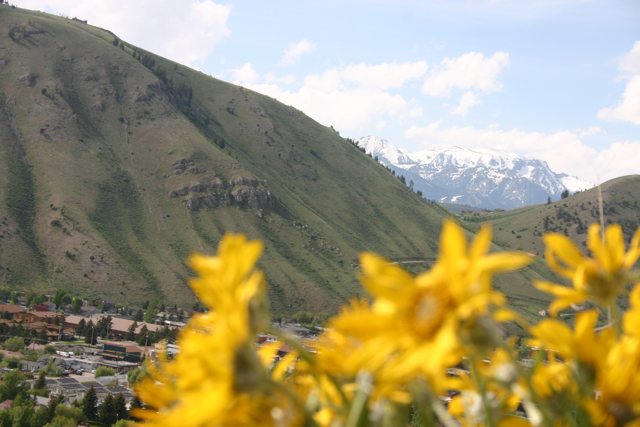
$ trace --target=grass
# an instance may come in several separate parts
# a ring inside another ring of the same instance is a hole
[[[494,242],[506,247],[516,248],[542,256],[544,252],[544,244],[541,236],[550,231],[568,235],[582,250],[586,250],[586,232],[589,224],[599,221],[597,187],[553,203],[535,205],[504,212],[496,216],[488,216],[483,219],[494,227]],[[621,223],[627,243],[640,224],[640,176],[636,175],[616,179],[603,184],[604,216],[605,225],[613,223]]]

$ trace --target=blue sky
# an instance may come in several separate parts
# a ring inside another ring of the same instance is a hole
[[[554,171],[567,173],[595,182],[640,171],[640,1],[552,0],[362,1],[245,1],[229,3],[189,0],[178,3],[161,0],[122,1],[21,0],[18,6],[88,19],[89,23],[110,29],[125,40],[216,77],[259,91],[296,107],[326,126],[332,125],[344,136],[378,135],[409,151],[458,145],[469,148],[496,148],[546,160]]]

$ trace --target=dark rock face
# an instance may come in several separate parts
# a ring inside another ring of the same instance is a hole
[[[273,199],[269,190],[261,188],[256,189],[243,187],[230,192],[237,204],[241,205],[245,204],[252,208],[257,208],[260,206],[264,206],[273,207],[274,205]]]
[[[270,191],[265,188],[254,188],[245,186],[239,187],[234,186],[233,189],[221,192],[215,192],[199,196],[189,193],[189,188],[185,187],[171,192],[169,197],[178,197],[183,195],[190,194],[190,197],[183,199],[182,201],[188,209],[194,211],[205,206],[209,208],[216,208],[220,206],[229,206],[234,205],[241,206],[245,206],[256,209],[260,207],[275,207],[275,201]]]
[[[133,96],[132,101],[136,103],[145,103],[150,101],[155,98],[158,98],[164,100],[168,99],[163,89],[163,83],[158,82],[147,85],[146,90],[136,92]]]
[[[247,177],[236,177],[226,183],[216,176],[211,177],[205,177],[169,192],[168,196],[172,198],[186,197],[181,202],[189,209],[193,211],[206,207],[213,209],[222,206],[228,206],[232,205],[245,206],[256,209],[260,207],[275,207],[275,201],[270,191],[266,187],[268,181]],[[186,172],[194,174],[201,174],[206,172],[196,166],[194,160],[190,158],[183,158],[175,161],[171,166],[174,175],[181,175]]]
[[[15,79],[21,81],[24,85],[32,87],[36,84],[36,81],[34,77],[30,74],[26,74],[18,77]]]

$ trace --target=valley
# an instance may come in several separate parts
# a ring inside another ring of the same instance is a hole
[[[71,19],[3,6],[0,25],[14,29],[14,39],[4,34],[0,40],[0,127],[2,155],[0,159],[0,282],[5,286],[43,291],[59,289],[88,298],[101,296],[132,305],[156,297],[162,302],[192,306],[196,299],[186,284],[192,273],[187,261],[191,252],[212,254],[225,232],[241,232],[265,242],[265,252],[258,265],[267,275],[271,309],[275,315],[289,315],[304,310],[314,313],[335,313],[349,298],[365,296],[358,280],[360,252],[373,251],[393,261],[435,259],[442,221],[453,214],[401,182],[387,168],[330,128],[319,124],[300,111],[254,91],[210,77],[127,43],[108,31]],[[525,318],[535,319],[551,298],[530,286],[533,279],[558,280],[539,257],[529,268],[499,277],[496,284]],[[538,253],[540,248],[512,242],[503,231],[526,226],[495,223],[495,243]],[[404,265],[414,275],[430,267],[428,262]],[[470,238],[477,223],[467,224]]]

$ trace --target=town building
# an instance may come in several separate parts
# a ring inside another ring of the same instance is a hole
[[[18,312],[14,313],[14,320],[24,322],[30,323],[37,322],[42,322],[47,324],[64,323],[65,317],[63,314],[53,312],[33,311],[26,311],[22,312]],[[56,317],[58,320],[56,323]]]
[[[107,297],[103,297],[95,299],[94,299],[91,304],[91,305],[95,307],[99,307],[102,305],[104,311],[108,311],[114,309],[115,309],[116,303],[111,299]]]

